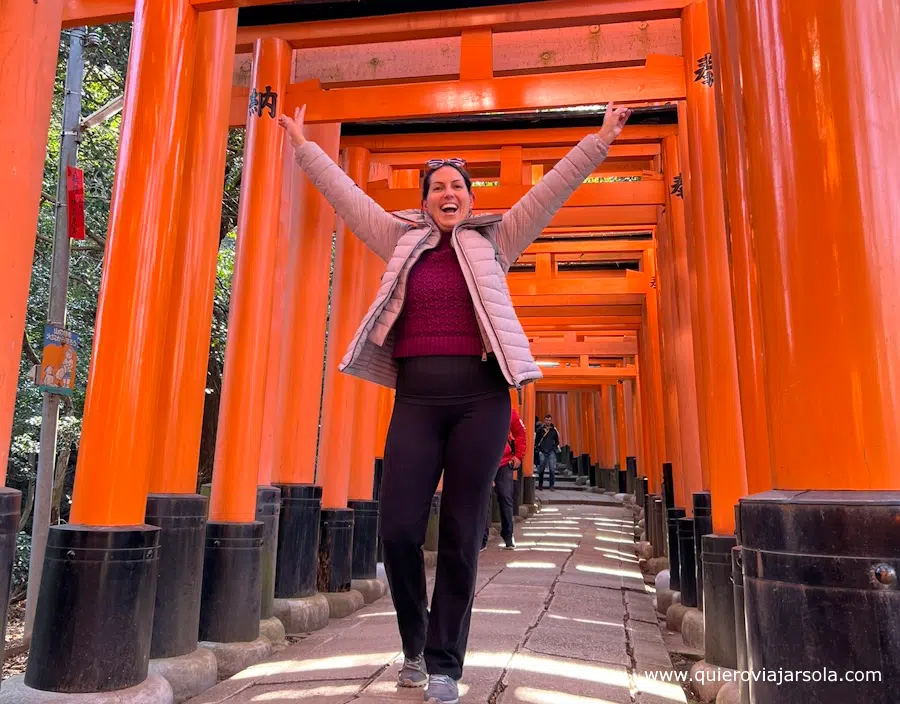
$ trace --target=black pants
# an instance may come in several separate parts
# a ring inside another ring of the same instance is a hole
[[[501,536],[508,544],[513,536],[514,527],[513,506],[513,496],[515,487],[514,476],[514,470],[507,464],[498,468],[494,481],[494,489],[500,509],[501,523]],[[488,501],[488,519],[485,528],[482,545],[486,545],[489,539],[491,502]]]
[[[385,563],[405,655],[414,657],[424,652],[428,672],[460,679],[466,651],[477,572],[478,556],[486,519],[485,508],[493,480],[504,451],[509,430],[511,404],[507,386],[493,359],[432,357],[401,360],[395,405],[386,443],[381,502],[381,530]],[[439,527],[439,548],[436,577],[430,613],[427,609],[426,583],[422,550],[431,502],[443,470],[444,476]]]

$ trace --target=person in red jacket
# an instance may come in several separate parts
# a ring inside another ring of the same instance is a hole
[[[515,489],[514,478],[514,471],[521,467],[526,449],[526,433],[524,424],[515,408],[512,408],[508,437],[504,454],[494,479],[494,488],[500,508],[501,520],[501,536],[504,540],[507,549],[515,549],[514,537],[513,494]],[[482,549],[486,548],[489,539],[490,523],[490,503],[487,517],[482,545]]]

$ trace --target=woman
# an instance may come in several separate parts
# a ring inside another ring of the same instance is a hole
[[[513,308],[505,278],[510,265],[537,238],[569,196],[603,161],[631,112],[609,104],[600,133],[588,135],[506,214],[473,216],[474,196],[463,160],[432,160],[426,165],[420,209],[390,215],[371,199],[315,144],[303,138],[304,108],[278,119],[290,137],[299,166],[332,205],[351,231],[388,264],[378,293],[339,368],[347,373],[396,389],[396,400],[386,445],[381,500],[381,526],[385,565],[395,607],[405,658],[398,684],[404,687],[427,687],[424,701],[436,704],[456,704],[469,630],[479,554],[490,487],[505,448],[511,409],[509,389],[542,377]],[[431,500],[444,471],[436,581],[429,615],[422,550]]]

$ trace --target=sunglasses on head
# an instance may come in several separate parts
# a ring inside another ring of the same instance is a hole
[[[426,162],[426,166],[431,172],[446,165],[450,165],[458,168],[467,169],[467,164],[466,160],[459,158],[451,158],[447,159],[432,159]]]

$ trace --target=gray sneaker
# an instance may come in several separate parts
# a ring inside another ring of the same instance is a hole
[[[433,675],[429,678],[428,687],[424,695],[426,704],[459,704],[458,684],[457,681],[446,675]]]
[[[428,682],[428,677],[423,654],[419,656],[415,658],[405,657],[404,662],[398,676],[398,686],[405,688],[421,688],[426,686]]]

